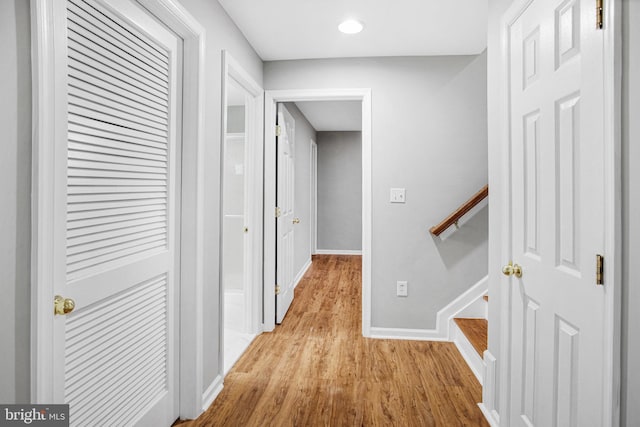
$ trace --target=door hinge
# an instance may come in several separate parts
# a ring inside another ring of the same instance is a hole
[[[604,18],[603,3],[604,0],[596,0],[596,29],[603,29],[603,22]]]
[[[280,293],[280,289],[279,285],[276,284],[275,287],[275,295],[279,295]]]
[[[604,263],[604,257],[601,255],[597,254],[596,257],[596,284],[599,285],[603,285]]]
[[[281,127],[280,125],[276,125],[276,136],[279,137],[281,136]]]
[[[278,218],[281,216],[281,209],[278,207],[276,207],[275,210],[275,217]]]

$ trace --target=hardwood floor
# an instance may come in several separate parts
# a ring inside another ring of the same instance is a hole
[[[367,339],[361,337],[361,256],[315,256],[311,267],[296,289],[295,299],[283,323],[273,332],[259,335],[225,378],[224,389],[209,409],[196,420],[180,424],[190,426],[488,426],[476,404],[481,398],[481,387],[453,343]]]

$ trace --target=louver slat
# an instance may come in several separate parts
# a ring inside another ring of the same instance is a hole
[[[68,5],[69,9],[73,11],[75,16],[84,18],[87,22],[96,23],[102,28],[105,28],[110,35],[117,38],[134,49],[137,53],[141,53],[146,57],[151,59],[168,70],[168,57],[166,52],[153,44],[140,39],[132,31],[121,24],[108,17],[102,12],[85,4],[81,1],[71,0]]]
[[[168,54],[153,42],[100,6],[81,0],[69,0],[68,5],[68,62],[69,68],[67,234],[67,278],[71,281],[93,274],[115,263],[122,263],[167,248],[168,230],[167,218],[169,170],[169,65]]]
[[[95,52],[88,48],[86,45],[88,39],[92,39],[95,35],[83,28],[71,23],[69,27],[70,36],[69,43],[69,49],[74,51],[74,57],[77,65],[84,65],[97,71],[103,72],[113,78],[121,82],[134,87],[141,85],[140,92],[147,93],[156,97],[161,101],[167,94],[164,90],[164,83],[153,74],[141,75],[140,71],[133,67],[126,68],[123,64],[115,63],[104,58],[96,59]],[[92,74],[95,76],[101,76],[101,74]]]
[[[167,130],[166,124],[161,124],[130,113],[130,112],[120,110],[119,105],[114,105],[103,100],[93,99],[85,99],[79,96],[76,96],[70,93],[69,98],[70,105],[79,110],[83,110],[91,112],[95,112],[114,119],[120,122],[116,123],[126,127],[132,127],[136,128],[141,127],[141,130],[150,129],[150,133],[162,136],[166,136]],[[100,118],[94,115],[91,116],[102,121],[104,117]]]
[[[111,130],[96,128],[91,126],[92,123],[88,120],[83,121],[75,117],[78,123],[69,122],[68,127],[69,135],[72,135],[74,141],[82,142],[86,138],[98,138],[102,140],[118,142],[124,144],[133,151],[138,151],[149,148],[152,149],[166,151],[166,142],[158,142],[143,138],[139,135],[126,135],[121,131],[116,133]]]
[[[137,52],[143,44],[141,39],[135,39],[129,40],[122,38],[113,37],[111,33],[107,33],[100,28],[103,26],[97,26],[92,22],[83,30],[92,35],[89,37],[96,45],[108,50],[114,54],[120,56],[124,62],[128,63],[143,70],[148,68],[148,72],[155,75],[160,79],[166,78],[168,66],[160,61],[157,62],[148,60],[142,55]],[[69,27],[77,27],[84,28],[77,24],[85,22],[82,16],[76,13],[78,10],[71,7],[69,10],[68,23]],[[68,38],[73,38],[70,34]]]
[[[97,422],[103,425],[117,425],[115,417],[124,415],[133,419],[141,406],[150,403],[166,391],[167,335],[167,278],[163,275],[137,285],[115,298],[134,303],[136,310],[125,304],[119,308],[109,300],[68,315],[65,355],[68,361],[65,366],[65,401],[70,404],[71,418],[76,425],[93,425]],[[129,331],[124,336],[122,330]]]

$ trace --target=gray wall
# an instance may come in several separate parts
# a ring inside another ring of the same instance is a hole
[[[637,273],[633,274],[630,267],[640,259],[640,223],[637,216],[640,211],[640,124],[637,117],[640,112],[640,40],[640,2],[636,0],[623,0],[623,58],[622,103],[623,187],[623,242],[623,276],[622,349],[622,398],[621,417],[623,426],[640,426],[640,346],[640,309],[640,284]]]
[[[630,269],[631,264],[640,258],[640,224],[632,218],[637,218],[640,211],[640,150],[637,143],[640,138],[640,124],[636,118],[640,111],[640,58],[640,2],[636,0],[622,0],[623,63],[622,98],[622,211],[623,218],[622,241],[622,355],[621,425],[630,427],[640,425],[640,343],[640,312],[637,308],[640,303],[640,288]],[[498,133],[499,77],[499,26],[500,18],[513,0],[490,0],[488,63],[489,160],[491,199],[501,199],[500,188],[499,165],[492,159],[499,159]],[[503,262],[500,246],[500,221],[499,212],[494,212],[489,219],[491,234],[489,245],[490,304],[499,306],[499,283],[500,269]],[[500,355],[499,336],[499,311],[490,309],[489,320],[489,349],[495,357]]]
[[[265,89],[328,88],[368,87],[372,89],[373,134],[372,159],[372,216],[373,220],[372,257],[372,324],[377,327],[402,328],[435,328],[437,312],[487,273],[487,223],[486,210],[475,217],[450,238],[442,242],[430,236],[428,229],[445,217],[487,182],[486,73],[486,54],[476,56],[335,59],[266,62],[264,68]],[[406,187],[407,204],[389,204],[389,190],[393,187]],[[398,299],[395,295],[397,280],[408,280],[410,296]]]
[[[0,64],[0,92],[3,98],[0,104],[0,128],[2,132],[0,147],[0,194],[2,198],[0,205],[0,288],[2,294],[0,301],[0,367],[0,402],[7,403],[18,402],[29,403],[30,355],[29,351],[30,329],[29,299],[30,295],[30,197],[31,175],[31,107],[30,19],[29,0],[0,1],[0,51],[4,53]]]
[[[295,157],[294,166],[295,170],[294,199],[294,215],[300,219],[300,223],[295,225],[294,240],[294,274],[299,274],[311,258],[310,235],[311,218],[310,197],[309,193],[311,176],[310,163],[310,139],[316,140],[316,131],[294,103],[285,103],[286,108],[291,114],[295,121],[295,132],[294,153]]]
[[[29,0],[5,0],[0,2],[0,30],[3,58],[0,62],[0,85],[3,101],[0,105],[0,121],[2,132],[2,154],[0,158],[0,178],[3,200],[0,204],[0,266],[3,296],[0,300],[1,322],[0,345],[0,402],[27,402],[29,398],[29,327],[30,309],[29,296],[31,140],[30,29]],[[214,165],[205,170],[205,209],[204,250],[205,259],[204,274],[204,366],[203,391],[210,385],[218,374],[218,324],[219,262],[220,164],[221,106],[221,51],[226,48],[258,83],[262,83],[262,62],[239,30],[216,1],[202,0],[179,0],[182,4],[206,29],[206,53],[205,72],[206,80],[205,107],[205,165]]]
[[[321,250],[362,250],[362,142],[361,132],[318,132],[317,147],[317,198],[318,202],[317,211],[317,235],[318,239],[317,248]]]

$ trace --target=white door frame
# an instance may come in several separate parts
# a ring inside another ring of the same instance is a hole
[[[605,260],[604,281],[606,294],[605,311],[605,366],[593,367],[594,375],[602,369],[604,375],[604,414],[602,422],[604,426],[615,426],[619,424],[620,398],[620,340],[621,318],[621,136],[620,108],[621,92],[620,78],[621,70],[621,0],[611,0],[604,3],[604,96],[605,176],[604,188],[605,194],[605,230],[604,254]],[[511,48],[508,42],[510,28],[533,0],[516,0],[504,15],[501,22],[501,64],[500,105],[499,116],[501,120],[499,132],[500,136],[501,157],[499,162],[501,170],[502,197],[496,210],[502,219],[501,236],[502,259],[504,263],[511,259],[511,190],[510,186],[511,162],[509,110],[510,106],[509,53]],[[511,359],[510,344],[511,328],[510,321],[512,313],[510,305],[512,288],[508,277],[501,275],[500,316],[500,359],[499,363],[501,420],[509,420]]]
[[[252,204],[246,219],[246,225],[249,229],[245,254],[249,254],[251,262],[246,265],[245,290],[249,292],[250,305],[246,307],[249,332],[254,335],[262,332],[262,296],[261,292],[262,272],[262,239],[263,235],[262,218],[262,207],[263,146],[262,142],[263,128],[263,115],[264,93],[263,89],[233,57],[228,51],[222,50],[223,73],[222,98],[224,107],[222,113],[221,140],[225,141],[227,118],[227,96],[231,79],[251,97],[246,104],[245,117],[245,143],[248,148],[248,156],[245,160],[245,174],[248,190],[244,200],[251,200]],[[220,305],[220,322],[219,365],[220,372],[224,372],[224,298],[222,253],[224,204],[220,203],[220,293],[219,297]],[[224,142],[221,146],[220,187],[220,194],[223,195],[224,175]]]
[[[161,22],[178,35],[183,40],[183,99],[181,235],[180,339],[179,385],[180,417],[195,418],[202,412],[203,348],[202,344],[203,312],[203,265],[204,125],[204,56],[205,50],[204,29],[183,7],[173,0],[136,0]],[[53,403],[53,297],[52,271],[54,255],[52,250],[55,231],[50,213],[53,209],[53,177],[56,153],[49,142],[54,136],[66,138],[66,127],[57,126],[67,111],[56,111],[56,89],[63,77],[56,75],[56,58],[53,44],[54,24],[54,10],[64,5],[56,0],[31,0],[32,28],[33,141],[31,295],[31,403]]]
[[[310,254],[315,255],[317,251],[317,144],[314,139],[310,139],[310,169],[311,173],[310,186],[310,215],[311,219],[310,236]]]
[[[276,104],[280,102],[323,101],[351,101],[362,101],[362,249],[362,332],[365,337],[370,336],[371,322],[371,249],[372,227],[372,189],[371,162],[372,142],[371,89],[301,89],[265,91],[265,118],[264,157],[265,161],[264,178],[264,298],[264,331],[272,331],[275,327],[275,255],[276,233],[274,216],[276,205],[276,139],[275,135],[276,123]]]

